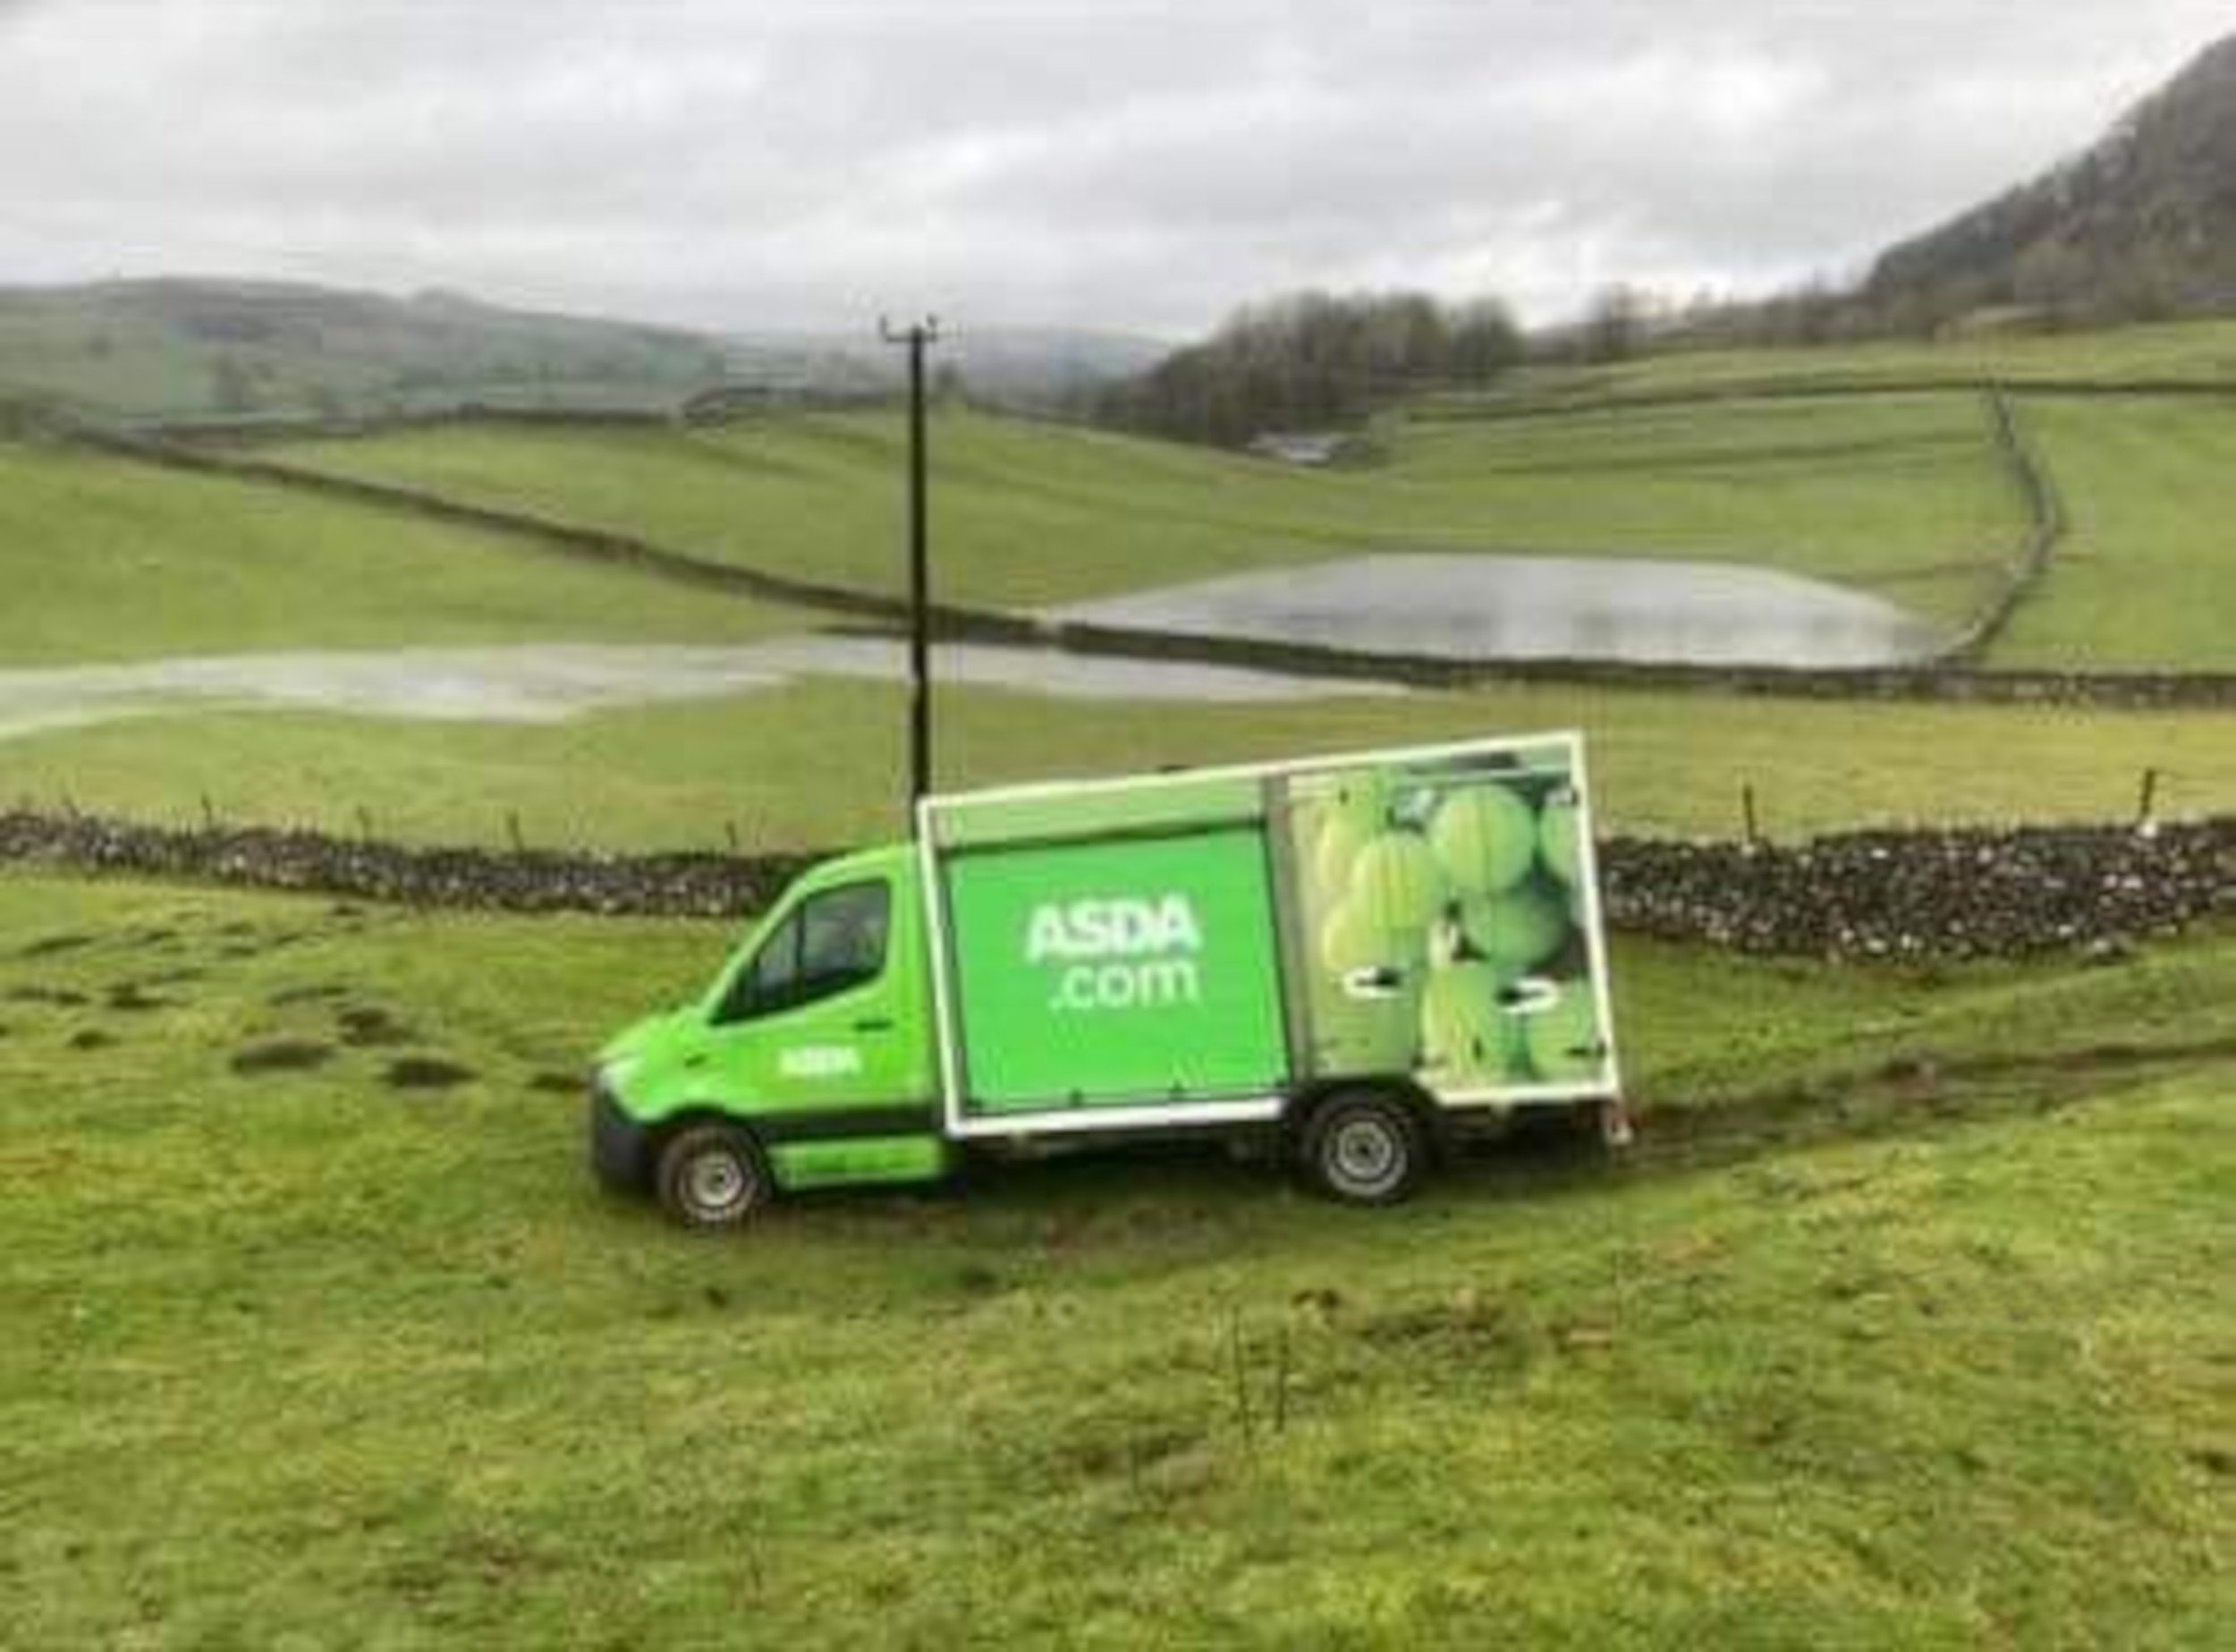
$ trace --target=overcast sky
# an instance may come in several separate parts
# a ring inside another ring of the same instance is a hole
[[[182,271],[285,275],[399,289],[441,284],[505,301],[733,327],[857,328],[883,310],[931,309],[968,323],[1065,324],[1190,334],[1246,299],[1299,286],[1410,285],[1503,294],[1533,321],[1571,313],[1608,281],[1747,291],[1855,267],[1870,251],[2071,151],[2232,21],[2228,0],[1342,0],[1341,4],[774,0],[0,0],[0,284]]]

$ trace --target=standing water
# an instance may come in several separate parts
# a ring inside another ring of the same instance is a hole
[[[1807,667],[1846,667],[1913,663],[1932,653],[1941,638],[1934,627],[1882,598],[1777,571],[1722,563],[1495,555],[1387,554],[1215,579],[1053,609],[1047,617],[1105,624],[1453,658],[1574,658]]]

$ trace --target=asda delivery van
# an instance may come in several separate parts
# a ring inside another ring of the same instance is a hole
[[[602,1051],[592,1085],[591,1158],[607,1183],[655,1193],[676,1218],[699,1227],[735,1224],[781,1191],[940,1177],[967,1150],[1183,1131],[1224,1131],[1278,1148],[1320,1190],[1347,1202],[1389,1203],[1408,1194],[1453,1130],[1556,1108],[1620,1136],[1622,1117],[1581,741],[1559,734],[940,796],[920,805],[916,841],[823,862],[788,889],[697,1000],[635,1025]]]

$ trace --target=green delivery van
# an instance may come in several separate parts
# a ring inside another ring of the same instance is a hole
[[[1281,1152],[1315,1187],[1341,1200],[1376,1205],[1403,1199],[1453,1133],[1551,1111],[1621,1140],[1622,1123],[1582,741],[1564,733],[932,797],[919,806],[915,840],[819,863],[785,892],[696,1000],[634,1025],[601,1051],[591,1086],[590,1159],[606,1183],[651,1194],[687,1225],[733,1226],[784,1191],[936,1179],[965,1155],[1177,1132],[1224,1132]]]

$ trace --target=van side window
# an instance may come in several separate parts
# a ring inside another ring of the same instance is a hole
[[[844,886],[813,897],[801,907],[800,978],[815,997],[872,981],[883,971],[886,950],[889,909],[888,885],[881,880]]]
[[[792,1009],[876,979],[884,970],[889,927],[890,889],[881,879],[823,891],[806,899],[765,941],[750,965],[741,971],[714,1020],[724,1023]]]

